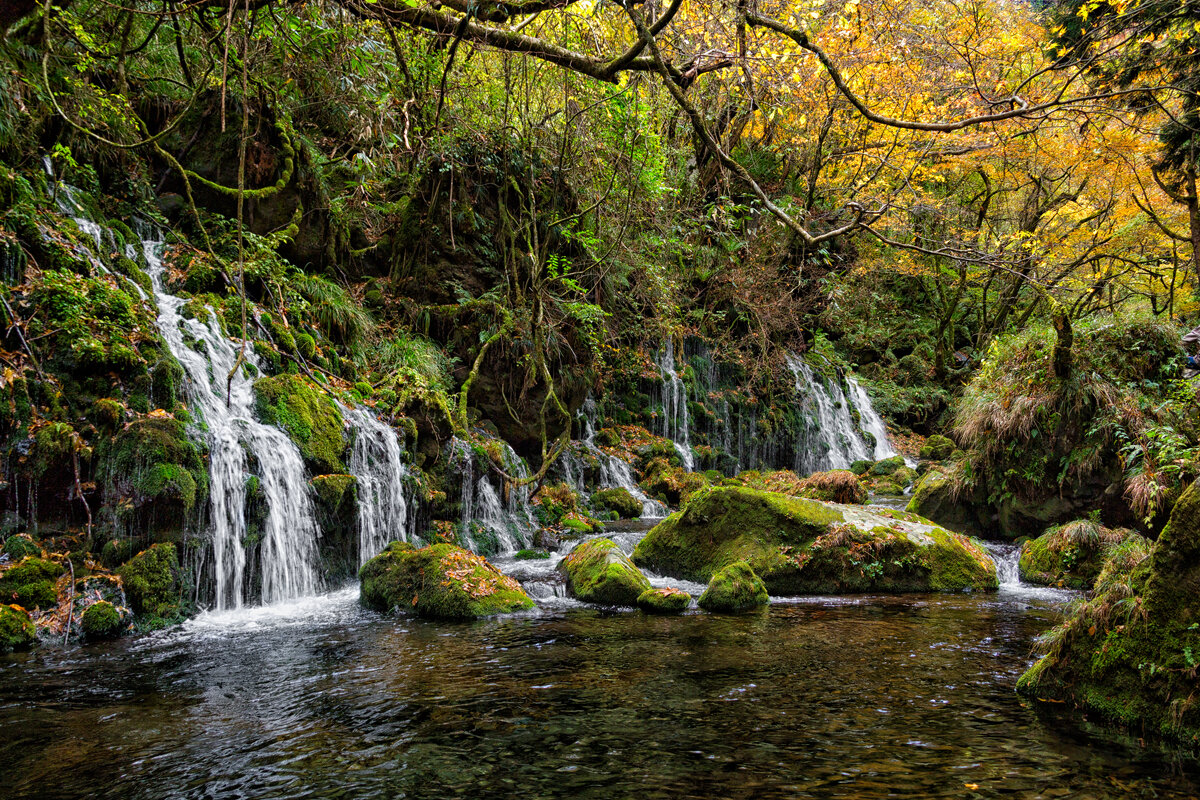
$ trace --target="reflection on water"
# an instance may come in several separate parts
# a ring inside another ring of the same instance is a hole
[[[1061,603],[999,595],[812,598],[744,616],[687,615],[670,618],[569,608],[462,625],[387,618],[360,610],[351,590],[279,609],[203,618],[173,632],[114,644],[0,657],[0,797],[27,797],[606,797],[692,798],[1187,797],[1197,792],[1194,763],[1152,747],[1138,748],[1110,732],[1024,706],[1011,688],[1028,662],[1029,640],[1056,620]]]

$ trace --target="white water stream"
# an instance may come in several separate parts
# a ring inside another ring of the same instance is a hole
[[[668,337],[657,356],[657,363],[661,377],[662,408],[661,435],[672,440],[681,460],[683,466],[689,473],[695,469],[695,461],[690,440],[688,403],[686,387],[676,370],[676,365],[673,340]]]
[[[357,481],[359,540],[359,566],[383,550],[388,543],[395,540],[407,541],[413,538],[405,486],[409,473],[403,459],[403,449],[395,430],[364,407],[350,409],[342,406],[343,417],[352,431],[353,441],[349,469]]]

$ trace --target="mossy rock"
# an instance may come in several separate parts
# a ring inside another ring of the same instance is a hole
[[[6,538],[2,553],[14,562],[29,556],[41,556],[42,548],[27,534],[15,534]]]
[[[342,417],[335,402],[306,380],[298,375],[285,374],[274,377],[261,378],[254,383],[257,413],[264,423],[281,426],[296,444],[311,469],[318,474],[346,473],[342,458],[347,445]]]
[[[183,421],[164,416],[142,418],[133,421],[99,448],[101,471],[125,518],[145,508],[147,521],[156,533],[180,532],[192,511],[208,497],[209,474],[199,447],[190,436]]]
[[[517,550],[513,557],[517,560],[544,560],[551,558],[551,553],[545,550],[527,549]]]
[[[947,473],[936,467],[923,474],[913,487],[912,498],[906,507],[907,511],[912,512],[946,527],[964,533],[976,533],[995,529],[995,521],[989,517],[985,519],[980,516],[984,506],[960,499],[957,494],[953,480]]]
[[[0,605],[0,652],[30,648],[36,640],[36,628],[29,614],[24,608],[14,605]]]
[[[599,490],[592,495],[592,504],[598,511],[615,511],[620,519],[632,519],[640,517],[642,513],[642,504],[626,489],[619,487]]]
[[[1029,583],[1077,589],[1091,589],[1103,567],[1108,549],[1124,540],[1128,536],[1138,536],[1131,531],[1106,528],[1091,520],[1079,520],[1053,527],[1039,537],[1022,542],[1019,564],[1019,573],[1022,580]]]
[[[367,562],[360,570],[361,602],[366,607],[385,612],[396,610],[411,612],[423,617],[442,619],[469,619],[529,609],[535,604],[514,579],[505,575],[480,556],[450,544],[439,544],[419,549],[403,542],[393,542],[385,551]]]
[[[850,464],[849,470],[856,475],[861,476],[866,474],[874,463],[869,460],[856,460]]]
[[[935,434],[927,438],[925,442],[920,449],[918,455],[921,460],[944,461],[949,460],[956,448],[955,443],[947,437]]]
[[[633,562],[663,575],[707,583],[717,571],[737,561],[746,561],[774,595],[985,590],[997,588],[995,566],[981,543],[917,517],[903,519],[860,506],[835,504],[739,487],[715,487],[693,497],[686,506],[653,528],[634,549]]]
[[[1196,704],[1196,654],[1200,654],[1200,608],[1195,601],[1200,594],[1200,481],[1187,488],[1175,505],[1165,528],[1148,552],[1141,537],[1130,536],[1110,548],[1092,597],[1074,607],[1069,617],[1042,639],[1045,655],[1018,680],[1017,691],[1031,698],[1070,704],[1128,726],[1138,737],[1150,733],[1194,744],[1200,741],[1200,704]]]
[[[118,573],[122,580],[129,604],[135,613],[165,618],[173,616],[178,613],[182,590],[179,565],[176,547],[171,543],[158,543],[139,553],[119,568]]]
[[[642,489],[650,496],[663,498],[669,505],[676,506],[684,502],[694,493],[708,486],[709,482],[703,473],[691,473],[662,457],[651,459],[646,467],[644,477],[640,484]]]
[[[559,519],[558,524],[567,530],[579,536],[586,535],[592,533],[594,529],[593,524],[579,514],[573,512]]]
[[[679,613],[687,609],[691,602],[691,596],[686,592],[673,588],[651,588],[641,593],[636,600],[637,607],[648,613],[655,614],[670,614]]]
[[[874,476],[886,476],[891,475],[906,465],[902,456],[894,456],[876,462],[869,468],[869,473]]]
[[[650,583],[627,556],[610,539],[594,539],[578,544],[559,564],[558,569],[565,576],[568,590],[571,595],[582,601],[615,606],[635,606],[640,595],[651,587]]]
[[[769,597],[766,585],[745,561],[737,561],[723,568],[714,574],[698,603],[701,608],[711,612],[735,613],[769,605]]]
[[[27,556],[19,562],[0,574],[0,601],[7,603],[15,603],[27,609],[47,609],[57,604],[56,580],[63,574],[65,568],[57,563],[35,556]]]
[[[90,605],[84,610],[81,620],[81,626],[84,636],[90,640],[104,640],[118,637],[128,625],[121,612],[113,603],[101,600]]]
[[[118,538],[106,542],[101,549],[100,560],[103,565],[110,569],[114,569],[132,558],[138,551],[137,544],[133,539],[125,538]]]

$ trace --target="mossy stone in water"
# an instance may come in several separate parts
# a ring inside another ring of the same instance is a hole
[[[882,476],[891,475],[901,468],[905,466],[904,460],[902,456],[896,456],[878,461],[870,467],[869,474],[877,476]]]
[[[568,590],[571,595],[582,601],[617,606],[635,606],[641,593],[651,588],[649,581],[615,543],[608,539],[593,539],[580,544],[560,562],[558,570],[566,576]]]
[[[335,402],[299,375],[284,374],[260,379],[254,383],[257,413],[264,422],[281,426],[296,444],[307,462],[318,474],[346,473],[342,458],[347,445],[342,418]]]
[[[30,647],[36,640],[36,629],[28,613],[21,607],[14,605],[0,605],[0,652],[5,652],[16,649],[24,649]]]
[[[468,619],[518,611],[532,608],[534,603],[514,579],[505,575],[480,556],[450,544],[440,544],[418,549],[407,543],[393,542],[381,553],[366,563],[360,570],[361,592],[360,600],[364,606],[383,612],[398,610],[412,612],[419,616],[441,619]]]
[[[895,515],[861,506],[832,504],[740,487],[717,487],[698,494],[682,509],[653,528],[634,550],[633,561],[658,573],[695,581],[708,581],[719,570],[737,561],[746,561],[774,595],[827,594],[874,591],[893,592],[960,591],[966,589],[996,589],[997,581],[994,563],[979,542],[944,529],[914,515]]]
[[[27,609],[40,608],[44,609],[49,608],[57,603],[56,581],[65,569],[58,564],[36,556],[28,556],[0,574],[0,601],[10,603],[14,602]]]
[[[158,543],[143,551],[121,566],[118,573],[122,580],[128,601],[135,613],[166,617],[176,613],[181,599],[181,584],[179,578],[179,564],[175,545],[170,543]]]
[[[1108,549],[1130,536],[1139,536],[1131,531],[1106,528],[1090,520],[1078,520],[1048,529],[1042,536],[1022,542],[1019,564],[1019,573],[1022,580],[1030,583],[1079,589],[1090,589],[1103,568]]]
[[[626,489],[618,487],[597,491],[592,496],[592,503],[600,511],[615,511],[621,519],[631,519],[640,517],[642,513],[642,504]]]
[[[102,600],[88,606],[81,617],[81,626],[84,634],[88,639],[97,640],[119,637],[123,626],[122,614],[113,604],[107,601]]]
[[[687,593],[675,588],[652,588],[641,593],[637,599],[637,606],[647,613],[662,614],[678,613],[687,609],[691,602],[691,596]]]
[[[737,561],[723,568],[714,575],[698,601],[699,607],[712,612],[736,612],[748,610],[769,604],[769,595],[765,584],[746,561]]]

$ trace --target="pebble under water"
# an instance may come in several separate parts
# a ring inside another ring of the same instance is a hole
[[[954,797],[1072,798],[1187,797],[1196,794],[1200,773],[1190,756],[1092,725],[1058,705],[1046,710],[1025,704],[1012,689],[1029,662],[1030,640],[1057,620],[1066,597],[1046,592],[807,599],[774,603],[762,613],[724,617],[695,612],[677,618],[569,607],[472,623],[450,624],[384,617],[358,608],[356,588],[280,606],[202,617],[172,631],[107,644],[0,656],[0,797],[525,798],[921,798]]]

